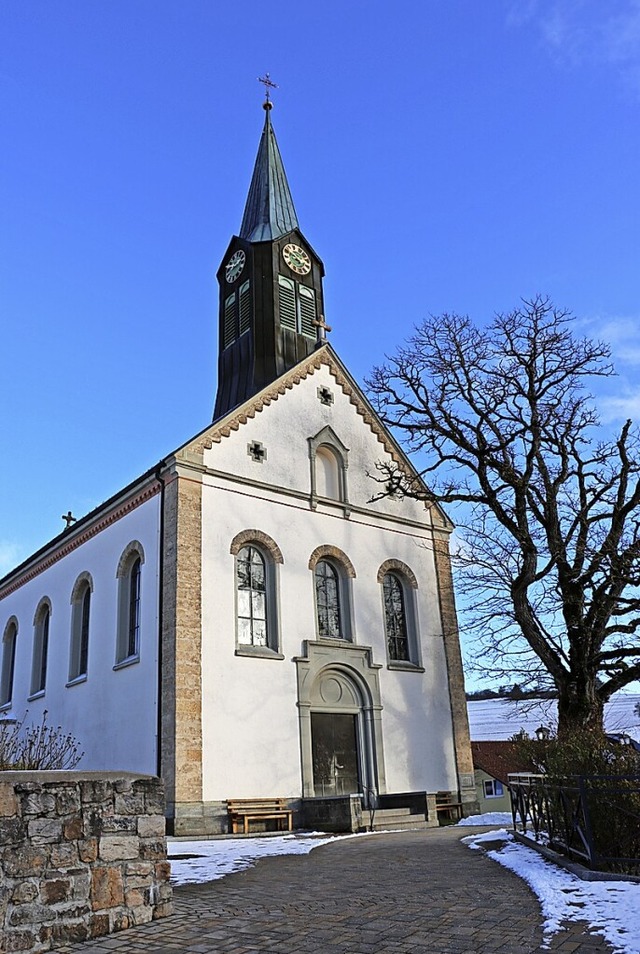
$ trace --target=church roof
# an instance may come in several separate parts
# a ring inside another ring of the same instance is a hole
[[[276,240],[299,226],[282,160],[270,118],[270,103],[265,103],[265,121],[240,230],[240,237],[252,242]]]

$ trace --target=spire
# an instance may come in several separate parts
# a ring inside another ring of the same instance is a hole
[[[277,142],[270,119],[272,104],[268,98],[263,105],[265,112],[265,121],[239,235],[250,242],[257,242],[275,240],[298,227],[298,221]]]

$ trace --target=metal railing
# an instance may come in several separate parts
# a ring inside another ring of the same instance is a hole
[[[507,776],[511,795],[514,830],[527,834],[532,831],[537,841],[546,840],[551,848],[596,870],[633,874],[640,874],[640,776],[578,775],[555,779],[542,775],[518,773]]]

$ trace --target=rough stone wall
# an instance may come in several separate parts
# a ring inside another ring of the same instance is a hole
[[[127,773],[67,772],[1,772],[0,777],[0,952],[44,952],[71,941],[83,941],[156,919],[172,913],[172,895],[166,851],[163,784],[158,778]]]
[[[448,538],[448,534],[436,529],[434,533],[434,553],[439,595],[445,652],[447,663],[455,753],[460,792],[460,799],[463,804],[463,815],[476,814],[479,810],[475,787],[474,771],[471,749],[463,667],[460,646]]]
[[[202,491],[201,476],[187,470],[187,476],[181,473],[168,481],[165,494],[163,616],[162,713],[162,774],[166,784],[167,808],[171,833],[182,835],[197,831],[202,811],[202,692],[201,653],[202,614],[201,601],[202,532]]]

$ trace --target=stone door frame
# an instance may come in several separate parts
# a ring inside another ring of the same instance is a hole
[[[365,789],[365,803],[375,803],[375,795],[387,793],[381,720],[382,710],[378,671],[383,667],[372,662],[372,651],[370,647],[362,647],[336,640],[307,641],[303,642],[305,655],[295,658],[298,686],[298,702],[301,751],[302,789],[303,798],[315,798],[313,774],[311,716],[312,711],[357,714],[356,725],[360,750],[360,766]],[[324,701],[318,696],[322,678],[333,673],[345,690],[345,698],[336,702]],[[351,700],[347,697],[351,687]]]

